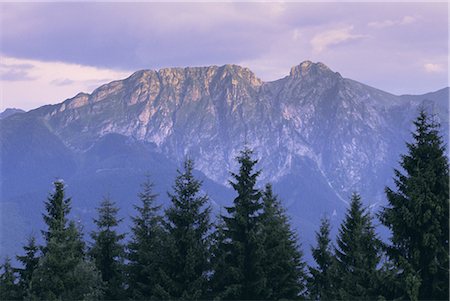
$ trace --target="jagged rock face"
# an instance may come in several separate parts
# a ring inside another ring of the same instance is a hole
[[[404,120],[412,117],[419,102],[406,100],[342,77],[323,64],[306,61],[292,68],[289,76],[273,82],[262,82],[248,69],[233,65],[192,68],[170,68],[157,71],[149,70],[136,72],[129,78],[102,86],[90,94],[80,94],[60,104],[36,112],[43,115],[51,128],[71,149],[83,152],[102,136],[113,132],[155,144],[160,151],[178,162],[188,156],[196,160],[196,167],[210,178],[220,183],[226,183],[230,172],[235,166],[235,157],[244,145],[254,149],[261,162],[264,180],[276,181],[286,175],[296,172],[292,162],[299,158],[307,158],[313,161],[328,183],[339,196],[345,196],[355,190],[375,194],[383,190],[385,172],[390,171],[398,156],[410,127]]]
[[[0,215],[0,228],[5,229],[0,237],[0,254],[16,254],[26,236],[42,228],[41,215],[43,203],[55,178],[63,178],[69,186],[68,195],[73,197],[73,215],[82,220],[88,232],[93,229],[92,221],[98,201],[107,193],[116,201],[124,217],[132,216],[139,184],[147,173],[152,174],[161,204],[168,204],[167,193],[171,189],[177,165],[188,156],[194,159],[206,192],[211,196],[211,204],[216,214],[234,199],[234,192],[226,186],[230,171],[236,171],[235,157],[245,145],[255,150],[263,171],[260,186],[267,181],[273,182],[275,192],[279,194],[305,247],[311,245],[322,216],[330,216],[335,230],[345,211],[345,201],[353,191],[361,192],[365,203],[385,202],[383,189],[390,182],[400,154],[406,151],[404,141],[410,141],[410,131],[419,106],[423,103],[441,118],[443,138],[448,138],[448,88],[424,95],[395,96],[343,77],[322,64],[306,61],[292,68],[289,76],[272,82],[262,82],[250,70],[235,65],[138,71],[128,78],[101,86],[91,94],[81,93],[57,105],[49,105],[25,113],[15,114],[0,120],[0,172],[2,179],[0,194]],[[129,231],[125,223],[121,232]]]

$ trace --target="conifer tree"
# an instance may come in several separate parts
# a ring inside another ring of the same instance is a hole
[[[320,227],[319,232],[316,233],[317,246],[312,248],[312,255],[315,261],[316,267],[310,266],[309,271],[311,275],[308,280],[308,286],[309,298],[313,300],[330,300],[335,298],[335,289],[333,286],[333,256],[330,235],[330,224],[328,218],[323,218]]]
[[[4,262],[0,267],[0,300],[21,300],[20,288],[17,284],[17,277],[12,266],[11,265],[11,261],[9,257],[7,257]]]
[[[46,244],[43,248],[43,255],[40,259],[37,267],[33,273],[31,290],[32,298],[53,300],[56,299],[83,299],[89,297],[93,297],[98,298],[101,294],[102,279],[91,262],[85,261],[84,252],[84,244],[81,233],[73,221],[68,221],[67,216],[70,211],[70,199],[65,199],[64,183],[60,181],[54,182],[55,188],[55,192],[51,194],[46,205],[47,213],[43,218],[48,227],[47,231],[43,231]]]
[[[39,251],[39,247],[37,246],[35,237],[31,236],[28,240],[28,243],[23,248],[26,254],[22,256],[16,256],[17,260],[22,263],[22,268],[17,269],[20,276],[19,284],[22,294],[23,298],[29,298],[32,275],[37,266],[39,261],[39,257],[38,255]]]
[[[257,160],[253,160],[251,150],[245,148],[237,158],[240,167],[238,173],[231,173],[234,180],[229,182],[237,194],[232,207],[226,207],[229,216],[222,216],[223,222],[222,235],[215,250],[220,250],[222,258],[214,256],[216,263],[212,281],[218,297],[223,299],[246,300],[263,299],[267,295],[263,264],[264,253],[261,220],[261,211],[262,207],[260,190],[256,188],[256,181],[261,171],[253,171]]]
[[[232,270],[234,268],[229,266],[228,263],[230,252],[224,246],[230,242],[225,233],[225,223],[220,215],[216,217],[217,223],[211,237],[212,238],[211,251],[211,266],[213,274],[209,282],[208,299],[213,300],[220,300],[224,294],[225,286],[233,281]]]
[[[359,194],[353,194],[351,200],[350,207],[347,212],[345,219],[341,225],[337,239],[337,247],[335,248],[336,264],[336,273],[335,284],[337,288],[338,299],[349,300],[373,300],[379,298],[378,283],[378,277],[377,266],[380,260],[380,242],[375,233],[370,214],[363,207]]]
[[[104,284],[104,300],[119,300],[125,298],[124,275],[125,271],[124,256],[125,256],[124,245],[120,242],[125,238],[125,234],[117,234],[116,228],[122,220],[117,218],[118,209],[110,199],[107,197],[102,201],[98,209],[98,219],[93,219],[97,227],[97,231],[93,232],[91,236],[94,242],[89,254],[93,260],[97,269],[101,273]]]
[[[403,296],[398,296],[414,300],[421,299],[448,300],[449,294],[449,168],[444,145],[438,131],[440,126],[422,109],[414,122],[413,143],[407,143],[408,154],[401,156],[400,163],[402,170],[394,170],[396,191],[388,187],[385,189],[389,205],[381,210],[380,221],[392,231],[391,244],[388,249],[388,254],[400,272],[400,285],[403,290]]]
[[[43,219],[47,226],[47,231],[42,231],[44,237],[47,243],[51,240],[51,238],[59,235],[67,229],[67,222],[68,224],[67,216],[70,212],[70,208],[71,198],[65,198],[65,189],[63,181],[56,181],[53,183],[55,189],[54,193],[50,195],[45,203],[46,214],[43,214]],[[44,247],[44,253],[47,251]]]
[[[161,296],[161,284],[162,280],[161,269],[161,265],[162,257],[166,255],[162,253],[162,242],[164,235],[161,223],[161,217],[159,213],[161,206],[156,204],[157,195],[153,193],[153,184],[148,177],[145,182],[141,185],[142,189],[138,195],[142,206],[134,206],[138,214],[133,218],[132,235],[131,240],[128,245],[128,294],[130,298],[139,300],[146,299],[165,299],[166,296]]]
[[[263,246],[265,251],[263,263],[263,267],[266,280],[266,295],[264,299],[270,300],[291,299],[297,299],[304,292],[305,286],[305,264],[302,258],[303,254],[300,250],[298,243],[298,237],[295,232],[291,230],[285,211],[277,197],[273,194],[271,185],[267,184],[262,195],[263,207],[263,211],[261,217],[261,222],[263,230],[264,242]]]
[[[164,248],[165,260],[164,269],[166,274],[169,279],[166,283],[166,290],[171,299],[196,300],[205,298],[207,291],[207,274],[209,270],[209,255],[210,239],[209,234],[211,226],[210,219],[210,209],[207,195],[201,193],[201,188],[202,182],[196,179],[193,174],[193,161],[188,159],[184,163],[184,169],[178,172],[173,189],[173,193],[169,193],[171,203],[170,207],[166,210],[166,217],[165,228],[167,233],[167,237]]]

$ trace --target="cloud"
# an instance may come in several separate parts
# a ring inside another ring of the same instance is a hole
[[[293,41],[297,41],[301,39],[302,38],[302,34],[301,30],[300,30],[296,28],[296,30],[295,28],[292,32],[292,37]]]
[[[244,64],[264,80],[273,80],[288,74],[290,67],[306,60],[321,61],[343,75],[395,93],[427,92],[447,84],[447,76],[442,72],[431,78],[425,70],[424,63],[438,63],[446,66],[448,54],[448,20],[446,3],[358,3],[290,2],[207,2],[183,3],[157,2],[113,3],[109,2],[79,3],[8,3],[0,1],[1,62],[4,56],[26,58],[43,63],[64,62],[73,66],[63,72],[60,64],[44,81],[36,71],[19,69],[3,71],[8,92],[8,101],[28,99],[32,100],[41,99],[43,104],[59,101],[72,95],[74,91],[90,91],[107,80],[122,78],[123,72],[118,76],[98,74],[98,70],[109,70],[113,72],[168,67],[219,65],[227,63]],[[24,80],[29,84],[33,77],[47,88],[25,95]],[[89,78],[78,77],[79,70],[72,74],[75,65],[98,67],[97,71],[88,71]],[[14,83],[22,83],[17,92],[11,92]],[[394,80],[386,75],[387,70],[395,70]],[[445,55],[445,60],[435,59]],[[385,28],[396,30],[379,30]],[[14,94],[20,98],[13,99]]]
[[[14,74],[11,70],[15,70],[16,74],[16,80],[5,80],[1,82],[2,90],[2,102],[0,105],[0,109],[11,107],[16,107],[27,110],[32,109],[45,104],[56,103],[75,95],[79,92],[90,92],[95,88],[102,84],[115,80],[129,76],[132,71],[123,71],[76,64],[72,64],[60,62],[50,62],[17,58],[2,55],[2,63],[0,66],[2,73],[11,76]]]
[[[35,67],[31,64],[12,64],[0,63],[0,80],[5,81],[24,81],[33,80],[34,78],[30,75],[30,71]]]
[[[51,81],[50,83],[57,86],[61,86],[70,85],[76,82],[67,78],[64,79],[56,79]]]
[[[430,63],[425,63],[423,66],[426,72],[429,73],[441,73],[446,71],[445,68],[442,64]]]
[[[387,28],[389,27],[406,25],[411,24],[417,21],[417,18],[412,16],[404,16],[403,18],[396,20],[390,20],[388,19],[386,20],[369,22],[368,25],[370,27],[379,29],[383,28]]]
[[[163,67],[230,63],[249,58],[267,48],[272,38],[280,32],[280,24],[286,5],[282,3],[188,3],[100,3],[0,3],[0,18],[4,25],[2,31],[2,52],[8,56],[32,58],[43,61],[61,61],[108,68],[132,70]]]
[[[347,42],[352,41],[359,40],[367,37],[368,36],[357,34],[352,33],[354,26],[350,26],[344,27],[330,30],[317,34],[312,38],[311,43],[313,50],[317,52],[321,52],[325,50],[331,46],[333,46]]]

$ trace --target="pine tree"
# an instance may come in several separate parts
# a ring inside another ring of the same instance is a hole
[[[264,255],[262,229],[260,218],[262,206],[261,201],[261,192],[255,187],[260,171],[253,171],[257,160],[252,160],[252,150],[244,149],[237,160],[240,165],[239,173],[231,173],[235,181],[230,181],[231,186],[238,194],[231,207],[226,207],[229,216],[221,216],[223,222],[222,235],[215,250],[220,250],[222,258],[215,255],[215,269],[212,281],[217,296],[224,299],[246,300],[263,299],[267,294],[265,289],[266,281],[264,276],[263,261]]]
[[[162,294],[161,284],[163,275],[161,275],[161,262],[163,257],[161,244],[164,239],[164,234],[161,223],[161,217],[158,212],[162,206],[155,204],[157,195],[153,193],[153,184],[148,177],[142,185],[142,190],[138,195],[142,206],[135,206],[138,215],[132,218],[133,222],[132,231],[132,238],[128,245],[128,286],[129,296],[133,299],[167,299]]]
[[[20,288],[17,284],[17,277],[11,264],[10,258],[7,257],[4,262],[0,267],[1,274],[0,275],[0,300],[21,300]]]
[[[165,224],[167,235],[166,243],[164,247],[164,252],[166,261],[164,265],[166,275],[170,279],[167,283],[167,293],[172,299],[196,300],[205,298],[207,290],[207,274],[209,270],[209,250],[210,242],[209,233],[211,228],[210,217],[210,208],[208,205],[208,196],[201,193],[201,187],[202,183],[193,176],[193,161],[188,159],[184,163],[184,170],[178,172],[173,189],[173,193],[168,193],[171,200],[171,206],[165,211],[167,220]]]
[[[51,194],[46,205],[47,213],[43,218],[48,227],[47,231],[43,231],[46,244],[42,249],[44,254],[40,259],[38,265],[33,273],[31,291],[32,298],[53,300],[58,299],[83,299],[89,296],[100,297],[102,283],[99,275],[92,263],[85,261],[84,254],[84,243],[82,239],[82,234],[73,221],[68,221],[67,216],[70,211],[70,199],[65,199],[64,183],[60,181],[54,182],[55,188],[55,192]]]
[[[46,210],[46,214],[43,214],[43,219],[47,226],[47,231],[42,231],[44,237],[47,243],[51,240],[51,238],[60,234],[66,230],[68,219],[67,221],[67,216],[70,212],[70,208],[71,198],[65,198],[65,189],[63,181],[56,181],[53,183],[55,189],[54,193],[49,196],[45,205]]]
[[[315,300],[330,300],[335,298],[335,289],[333,286],[333,256],[330,235],[330,224],[328,219],[324,218],[321,222],[319,232],[316,232],[317,247],[312,248],[312,255],[315,261],[316,267],[310,266],[309,271],[311,275],[308,280],[308,290],[310,299]]]
[[[268,300],[293,299],[297,299],[304,292],[305,286],[305,264],[302,259],[303,255],[297,242],[298,238],[295,232],[291,230],[285,211],[277,197],[273,194],[271,185],[267,184],[262,196],[263,206],[263,212],[261,216],[261,223],[263,227],[264,243],[263,245],[265,253],[263,263],[264,271],[267,285],[266,290],[267,295],[263,298]]]
[[[391,245],[388,249],[388,254],[399,270],[401,281],[401,288],[404,288],[403,298],[407,297],[413,300],[421,299],[448,300],[449,294],[449,168],[444,145],[438,131],[440,126],[422,109],[418,117],[414,122],[415,128],[413,135],[414,143],[407,143],[408,153],[401,156],[400,163],[402,170],[394,170],[395,178],[396,192],[387,186],[386,193],[389,204],[382,211],[380,215],[381,222],[392,231]]]
[[[102,201],[98,209],[98,219],[93,219],[97,227],[97,231],[93,232],[91,236],[94,242],[89,254],[93,260],[98,271],[100,271],[105,285],[104,292],[104,296],[105,300],[119,300],[125,298],[124,275],[125,270],[124,257],[125,256],[124,245],[120,242],[125,238],[125,234],[117,234],[116,228],[122,220],[117,218],[118,209],[110,199],[107,197]]]
[[[17,269],[20,276],[19,284],[22,294],[23,298],[29,298],[31,282],[32,276],[38,264],[39,260],[39,248],[36,244],[36,240],[34,236],[33,236],[28,239],[28,243],[23,248],[26,254],[22,256],[16,256],[17,260],[22,263],[22,268]]]
[[[341,225],[337,239],[337,248],[335,248],[336,264],[336,274],[339,279],[336,283],[338,290],[338,299],[351,300],[373,300],[379,297],[377,282],[378,277],[377,266],[380,260],[380,242],[376,236],[370,214],[363,208],[359,194],[353,194],[351,200],[350,207],[347,212],[345,219]]]

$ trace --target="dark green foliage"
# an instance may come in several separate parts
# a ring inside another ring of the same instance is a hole
[[[384,299],[389,300],[399,300],[399,296],[401,296],[404,288],[401,287],[401,283],[399,277],[399,270],[391,260],[384,254],[381,266],[379,270],[379,291],[382,292]]]
[[[312,255],[315,261],[316,267],[310,266],[309,271],[311,275],[308,280],[308,286],[309,298],[315,300],[329,300],[334,299],[336,295],[335,292],[336,288],[333,285],[333,256],[331,242],[329,235],[330,235],[330,224],[328,219],[324,218],[321,222],[319,232],[316,232],[317,247],[312,248]]]
[[[84,253],[84,243],[80,232],[74,222],[67,221],[67,215],[70,211],[70,201],[64,198],[64,184],[61,182],[55,182],[55,192],[50,196],[46,204],[47,214],[43,216],[48,228],[47,232],[43,232],[46,239],[46,244],[43,248],[43,254],[32,276],[31,294],[33,298],[54,300],[57,299],[86,299],[92,296],[97,297],[101,295],[101,278],[92,263],[85,262]]]
[[[263,238],[260,213],[262,208],[261,197],[261,192],[255,187],[260,171],[253,171],[255,165],[258,161],[251,158],[252,152],[246,148],[237,159],[240,165],[239,174],[231,173],[235,181],[229,182],[238,195],[234,200],[233,206],[225,208],[230,216],[222,216],[223,226],[219,229],[217,246],[214,248],[220,252],[214,255],[214,273],[212,281],[216,296],[224,299],[245,300],[264,299],[266,295],[266,280],[264,276],[263,257],[264,259]]]
[[[53,194],[50,195],[45,203],[46,214],[43,214],[43,218],[49,230],[42,232],[47,243],[56,235],[58,235],[66,230],[67,224],[67,216],[70,212],[70,208],[71,198],[65,198],[64,182],[60,181],[55,181],[54,186],[55,190]]]
[[[14,270],[11,265],[10,258],[6,258],[4,262],[0,267],[0,300],[20,300],[22,296],[21,297],[20,288],[17,282],[17,278]]]
[[[362,206],[361,200],[359,194],[353,194],[351,200],[350,207],[342,224],[337,239],[337,248],[335,249],[336,265],[335,284],[337,288],[338,298],[345,300],[373,300],[378,298],[378,275],[377,266],[380,260],[380,242],[376,236],[372,223],[370,214]]]
[[[31,281],[33,273],[38,265],[39,259],[38,252],[39,254],[39,248],[36,244],[36,240],[35,237],[29,237],[27,245],[24,246],[25,255],[21,256],[16,256],[17,260],[22,263],[23,268],[17,269],[19,273],[20,277],[19,285],[24,298],[28,298],[30,295],[30,289]]]
[[[102,285],[101,276],[95,268],[94,264],[85,260],[83,253],[83,243],[81,239],[79,231],[73,222],[70,222],[66,230],[60,235],[55,235],[48,243],[46,247],[47,252],[40,260],[37,269],[33,272],[31,291],[33,297],[39,299],[47,299],[51,300],[60,299],[64,300],[71,299],[90,299],[93,295],[96,299],[102,295]]]
[[[98,219],[93,219],[97,227],[97,231],[93,232],[91,236],[94,242],[89,253],[97,269],[101,274],[104,285],[104,300],[119,300],[125,298],[124,275],[125,271],[124,258],[124,247],[121,241],[125,238],[125,234],[117,234],[116,229],[121,220],[117,218],[118,209],[112,201],[108,198],[104,198],[98,209]]]
[[[128,245],[128,286],[129,296],[133,299],[165,299],[161,295],[161,284],[162,280],[161,269],[161,262],[163,257],[161,244],[164,238],[159,211],[161,206],[155,204],[157,195],[153,193],[153,185],[149,178],[142,184],[142,190],[139,195],[141,206],[134,206],[138,214],[133,218],[132,235],[131,240]]]
[[[403,291],[403,295],[397,297],[408,298],[415,300],[420,299],[448,300],[449,296],[449,182],[449,171],[448,160],[445,155],[445,148],[438,132],[439,125],[430,118],[423,109],[414,124],[413,143],[407,143],[408,153],[402,156],[400,163],[403,170],[394,170],[396,192],[387,186],[386,191],[389,205],[383,209],[380,215],[381,222],[392,230],[391,244],[388,248],[388,254],[399,270],[400,276],[400,286]]]
[[[298,245],[298,238],[295,232],[291,230],[285,211],[277,197],[273,194],[271,185],[267,184],[262,196],[263,204],[263,212],[261,216],[261,221],[264,238],[264,242],[263,246],[265,251],[263,263],[263,267],[266,280],[266,296],[263,298],[269,300],[292,299],[296,299],[304,292],[305,286],[304,282],[305,278],[305,264],[302,259],[302,253]]]
[[[226,283],[233,281],[232,275],[231,268],[227,263],[229,259],[229,251],[224,248],[228,241],[225,232],[225,223],[219,215],[217,218],[216,230],[212,233],[211,258],[211,266],[213,273],[209,283],[209,293],[210,295],[208,299],[220,299],[224,292]]]
[[[208,236],[211,228],[210,217],[210,208],[208,205],[208,197],[201,193],[201,182],[193,177],[193,162],[190,160],[186,160],[183,171],[179,171],[173,187],[173,193],[168,193],[171,200],[171,205],[166,211],[166,217],[165,228],[167,233],[167,237],[164,248],[165,260],[164,269],[165,273],[168,278],[164,286],[167,294],[172,299],[196,300],[205,298],[207,290],[207,274],[209,270],[209,253],[210,239]]]

